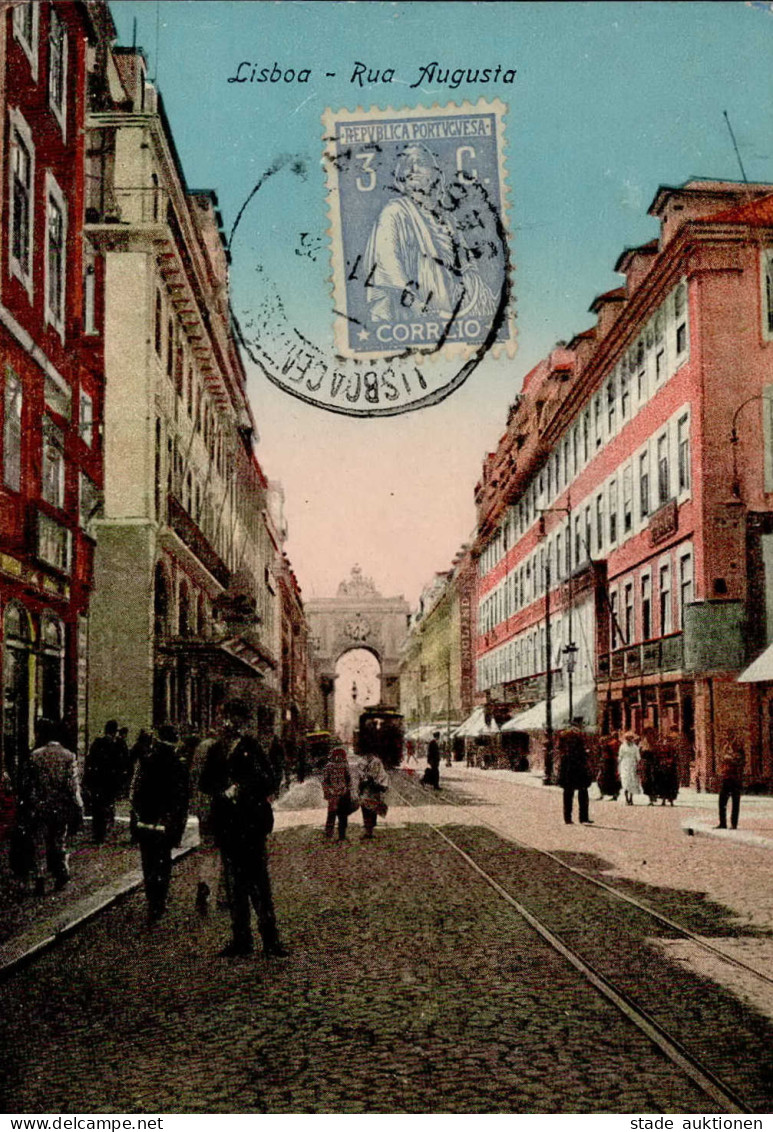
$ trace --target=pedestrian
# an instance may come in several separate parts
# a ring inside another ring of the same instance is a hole
[[[653,727],[648,727],[643,730],[639,746],[640,752],[640,769],[642,792],[648,796],[650,806],[654,805],[657,794],[656,771],[656,760],[657,734]]]
[[[179,746],[177,730],[169,725],[162,725],[148,752],[138,764],[131,789],[131,809],[130,824],[133,836],[140,848],[149,924],[153,924],[160,920],[166,909],[172,866],[172,849],[181,844],[186,824],[189,795],[189,771]]]
[[[422,779],[422,783],[433,787],[439,791],[439,770],[441,758],[440,746],[439,742],[440,736],[440,731],[435,731],[431,740],[428,745],[426,757],[427,765]]]
[[[271,739],[269,747],[268,756],[277,778],[280,787],[284,781],[286,766],[286,759],[285,746],[280,737],[274,734]]]
[[[573,800],[576,791],[578,799],[579,821],[582,824],[593,824],[589,816],[589,807],[588,788],[593,780],[585,738],[580,721],[574,721],[571,727],[559,735],[559,750],[561,754],[558,783],[563,789],[563,811],[565,824],[572,824]]]
[[[197,744],[189,766],[190,782],[190,813],[198,820],[199,846],[196,856],[197,874],[197,885],[195,899],[195,907],[201,916],[208,915],[211,895],[223,887],[225,904],[229,903],[226,896],[225,872],[222,865],[220,852],[216,843],[211,815],[211,797],[200,789],[201,776],[209,751],[216,741],[215,735],[201,739]]]
[[[17,806],[16,798],[9,775],[3,770],[0,774],[0,846],[9,840],[16,822]]]
[[[627,805],[633,805],[633,796],[641,791],[639,779],[639,766],[640,754],[635,734],[627,731],[620,746],[618,754],[618,769],[621,785]]]
[[[389,783],[388,776],[380,759],[374,754],[368,754],[361,765],[358,792],[362,809],[364,830],[362,840],[372,839],[378,816],[386,816],[387,808],[385,797]]]
[[[129,727],[120,727],[117,736],[118,751],[117,755],[120,769],[118,797],[127,797],[131,787],[133,772],[132,760],[128,741]]]
[[[105,725],[104,734],[96,738],[92,744],[85,762],[83,783],[83,787],[87,794],[92,818],[92,834],[94,843],[103,844],[113,824],[115,816],[115,801],[119,793],[122,773],[121,752],[118,737],[118,724],[116,720],[109,720]]]
[[[680,732],[675,726],[670,729],[670,740],[677,756],[678,781],[681,787],[689,787],[691,780],[691,770],[694,759],[694,750],[688,736]]]
[[[669,737],[660,736],[655,749],[655,795],[660,798],[662,807],[669,803],[672,807],[679,791],[679,775],[677,761],[677,752]]]
[[[57,892],[69,882],[70,874],[67,847],[68,835],[79,831],[83,818],[83,810],[76,755],[60,744],[61,727],[57,722],[44,718],[37,720],[35,729],[36,747],[30,756],[27,777],[27,796],[29,804],[29,827],[34,844],[32,869],[36,895],[44,895],[46,872],[50,871],[54,879],[54,887]]]
[[[719,829],[727,829],[726,813],[728,800],[731,800],[731,827],[735,830],[738,824],[740,801],[743,784],[743,777],[746,758],[743,744],[737,740],[732,740],[724,743],[720,757],[720,787],[718,803],[719,807]]]
[[[327,803],[327,816],[325,826],[325,837],[329,839],[333,837],[336,820],[338,821],[338,841],[345,841],[349,814],[353,812],[352,781],[351,773],[348,765],[346,748],[337,745],[331,750],[329,758],[323,769],[322,780],[323,795]]]
[[[618,770],[618,753],[620,744],[616,732],[613,732],[602,740],[601,748],[600,767],[597,782],[602,798],[607,796],[616,802],[620,792],[621,786]]]
[[[233,937],[220,953],[225,957],[234,957],[253,953],[253,941],[250,922],[250,902],[255,909],[265,955],[281,957],[288,955],[278,936],[269,875],[266,840],[273,827],[273,813],[270,800],[280,785],[269,759],[255,738],[247,732],[249,709],[242,700],[230,700],[224,706],[220,738],[209,748],[199,782],[199,789],[212,798],[211,815],[214,836],[220,850],[228,880]]]

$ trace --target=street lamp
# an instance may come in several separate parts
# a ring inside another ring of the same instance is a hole
[[[571,640],[563,649],[565,667],[567,675],[568,697],[568,717],[570,726],[573,721],[574,716],[573,701],[573,677],[576,667],[578,648]]]

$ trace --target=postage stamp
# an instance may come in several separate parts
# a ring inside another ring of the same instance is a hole
[[[335,347],[341,357],[364,360],[410,354],[468,356],[474,352],[514,344],[508,282],[510,263],[506,225],[506,182],[504,156],[504,103],[482,100],[476,103],[392,110],[324,111]]]

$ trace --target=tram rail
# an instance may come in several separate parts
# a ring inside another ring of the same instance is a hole
[[[564,957],[605,999],[611,1003],[634,1025],[724,1113],[748,1114],[753,1111],[733,1086],[723,1080],[699,1058],[692,1053],[629,994],[601,972],[511,893],[443,829],[426,818],[424,824],[462,858],[471,870],[520,916],[552,948]],[[508,843],[546,858],[577,877],[636,909],[697,945],[707,952],[769,984],[773,982],[771,977],[711,944],[687,928],[633,897],[565,862],[555,853],[539,849],[508,836]],[[416,810],[420,805],[403,795],[393,783],[390,791],[407,806]],[[481,817],[475,821],[502,839],[502,831]],[[444,801],[453,807],[462,808],[459,802],[445,795]]]

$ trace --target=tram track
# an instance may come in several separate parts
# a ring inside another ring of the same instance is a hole
[[[641,1032],[723,1112],[744,1114],[755,1111],[737,1090],[694,1053],[627,990],[603,972],[564,937],[569,933],[555,930],[546,921],[544,914],[538,915],[493,876],[491,867],[485,867],[440,826],[425,818],[423,823],[465,861],[468,867],[531,927],[546,943],[572,966],[608,1001],[612,1004]],[[555,853],[537,848],[503,834],[493,823],[477,816],[475,825],[484,827],[512,847],[534,854],[616,901],[686,939],[704,951],[766,984],[773,983],[771,977],[708,942],[691,930],[632,896],[564,861]],[[392,783],[392,794],[412,810],[431,801],[413,802]],[[443,803],[458,809],[468,808],[444,794]]]

